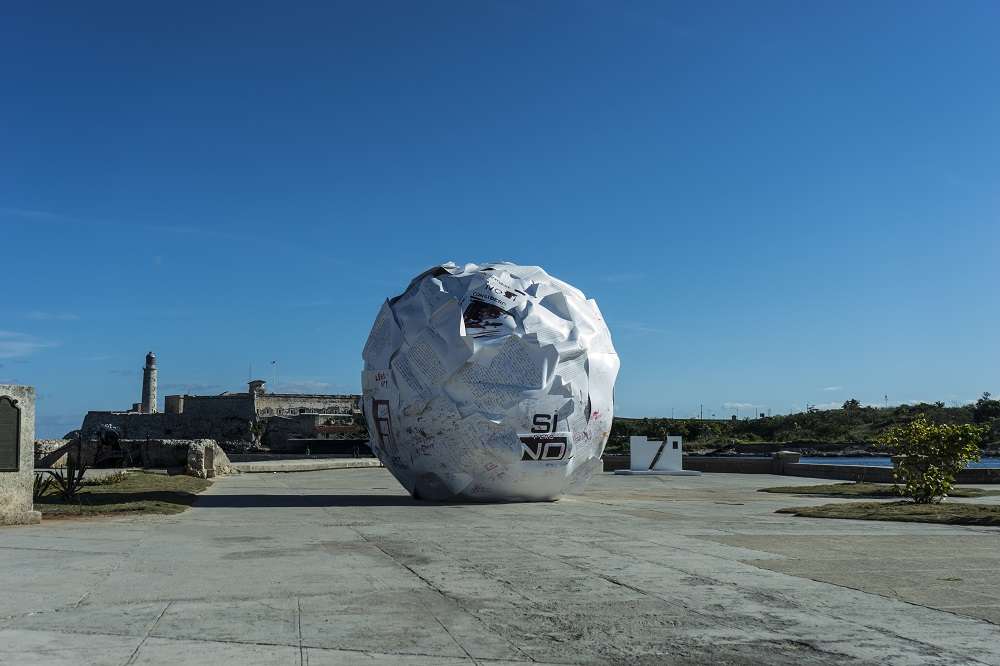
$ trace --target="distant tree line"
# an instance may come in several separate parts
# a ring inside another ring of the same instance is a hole
[[[1000,403],[987,392],[973,404],[949,407],[944,402],[924,403],[884,408],[864,405],[857,399],[849,399],[838,409],[823,410],[811,409],[801,413],[737,420],[718,420],[651,418],[615,418],[608,444],[608,451],[626,451],[630,435],[659,439],[667,435],[681,435],[686,442],[707,446],[720,446],[767,442],[792,443],[856,444],[870,447],[882,433],[895,426],[905,425],[921,417],[930,423],[954,425],[975,424],[986,426],[984,441],[988,444],[1000,444]]]

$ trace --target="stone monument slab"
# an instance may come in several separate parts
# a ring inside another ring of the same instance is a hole
[[[615,474],[622,475],[659,475],[682,476],[701,476],[701,471],[687,470],[683,469],[683,459],[682,438],[678,436],[667,436],[666,441],[650,440],[645,436],[630,436],[630,468],[615,470]]]
[[[0,525],[27,524],[39,523],[42,515],[33,509],[35,408],[35,393],[33,387],[0,384]]]

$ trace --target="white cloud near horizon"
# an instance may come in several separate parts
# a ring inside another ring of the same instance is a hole
[[[613,326],[609,326],[613,336],[616,331],[621,331],[640,334],[646,334],[663,333],[667,332],[662,329],[651,326],[643,322],[633,321],[616,322]]]
[[[63,312],[51,312],[35,310],[25,314],[24,318],[37,321],[74,321],[80,319],[79,315],[73,313]]]
[[[321,393],[330,389],[332,385],[331,383],[316,380],[300,379],[291,379],[293,380],[281,381],[271,390],[277,393]]]
[[[28,209],[13,207],[0,207],[0,216],[11,217],[17,217],[29,219],[44,220],[55,220],[67,219],[62,216],[51,212],[34,209]]]
[[[57,346],[57,343],[43,340],[27,334],[11,331],[0,330],[0,358],[6,358],[10,359],[23,358],[43,349]]]
[[[822,391],[831,392],[841,391],[844,388],[841,386],[828,386],[821,389]]]
[[[728,409],[753,409],[764,408],[764,406],[750,403],[740,402],[725,402],[722,406]]]

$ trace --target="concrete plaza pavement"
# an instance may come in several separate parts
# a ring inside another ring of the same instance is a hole
[[[160,664],[367,664],[400,666],[434,664],[829,664],[849,662],[888,664],[1000,664],[1000,533],[999,529],[798,518],[773,512],[780,507],[835,501],[758,493],[760,487],[789,484],[786,477],[710,474],[699,477],[625,477],[603,474],[583,494],[552,503],[492,505],[425,504],[412,501],[384,469],[352,469],[280,474],[247,474],[218,479],[191,510],[172,516],[42,522],[40,526],[0,528],[0,665]]]

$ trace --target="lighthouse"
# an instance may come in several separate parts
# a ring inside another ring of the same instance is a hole
[[[156,412],[157,402],[157,376],[156,357],[153,352],[149,352],[146,356],[143,377],[141,401],[141,412],[147,414],[151,414]]]

